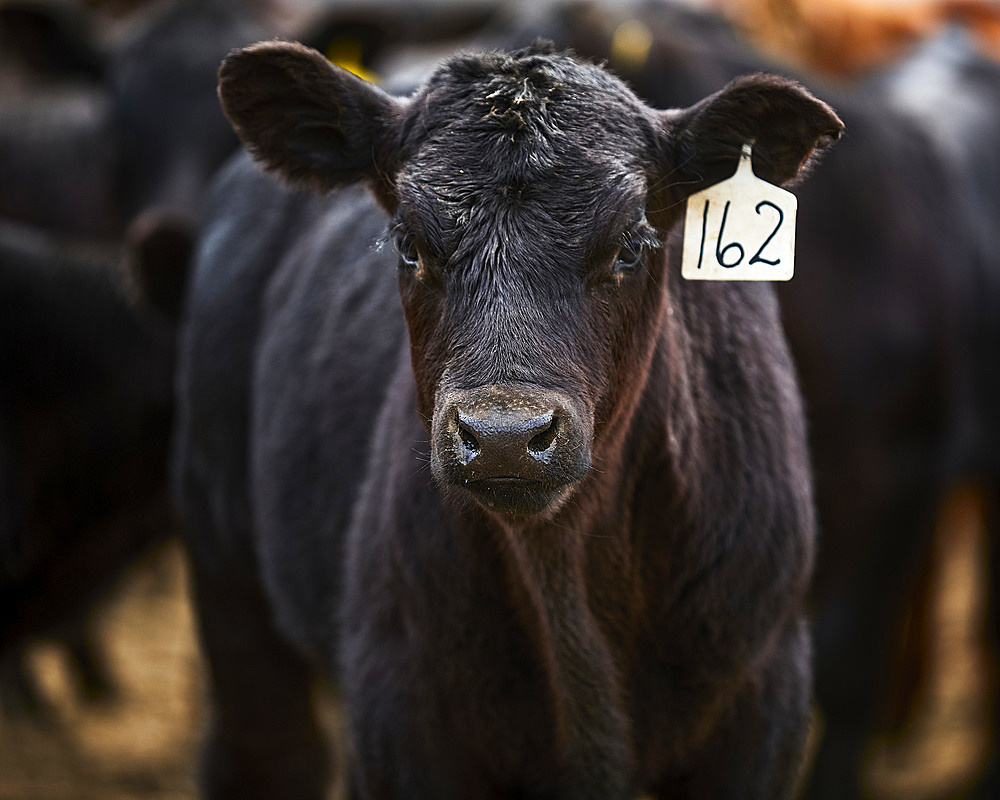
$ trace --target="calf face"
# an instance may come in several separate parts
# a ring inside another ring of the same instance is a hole
[[[511,54],[462,54],[446,62],[410,100],[398,100],[327,62],[318,53],[290,43],[265,43],[232,54],[220,69],[220,95],[227,114],[252,155],[287,179],[323,192],[360,179],[368,180],[390,218],[387,237],[399,253],[399,289],[408,326],[419,410],[431,431],[433,472],[441,486],[501,514],[516,517],[554,514],[620,436],[639,399],[658,336],[664,305],[671,302],[663,244],[687,194],[732,172],[743,141],[754,141],[757,174],[778,184],[793,177],[816,146],[838,135],[842,125],[830,109],[792,83],[764,75],[743,79],[685,111],[654,111],[606,71],[541,46]]]

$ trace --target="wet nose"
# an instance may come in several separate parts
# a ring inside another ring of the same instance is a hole
[[[554,490],[576,483],[590,468],[592,419],[589,413],[564,393],[521,385],[488,385],[469,390],[454,390],[443,394],[435,411],[432,436],[432,469],[441,481],[470,490],[517,491],[531,484]]]
[[[481,409],[456,407],[458,446],[455,453],[476,479],[492,477],[515,477],[525,479],[539,479],[539,472],[553,457],[559,430],[565,417],[565,409],[549,408],[538,410],[522,407]]]

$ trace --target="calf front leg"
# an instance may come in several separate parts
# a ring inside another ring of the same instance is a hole
[[[247,580],[211,574],[195,565],[194,576],[197,615],[211,679],[211,724],[203,748],[200,780],[206,800],[271,800],[282,797],[291,800],[322,800],[326,795],[328,771],[328,747],[316,722],[312,700],[313,674],[305,662],[274,629],[266,602],[259,587]]]
[[[748,681],[731,708],[725,712],[719,725],[697,757],[693,768],[659,786],[651,796],[664,800],[732,800],[788,800],[793,797],[800,779],[809,721],[811,690],[810,643],[804,620],[794,620],[759,675]]]

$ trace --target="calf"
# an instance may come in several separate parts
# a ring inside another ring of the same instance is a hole
[[[242,160],[227,167],[214,188],[182,327],[175,480],[187,523],[199,617],[215,693],[202,777],[207,797],[323,797],[328,760],[310,708],[310,681],[319,673],[335,679],[344,693],[352,740],[351,797],[468,798],[789,797],[799,768],[810,698],[809,641],[801,610],[813,551],[814,521],[800,400],[771,289],[766,284],[684,283],[668,264],[666,242],[687,194],[732,173],[743,142],[753,140],[757,173],[778,184],[792,179],[815,148],[839,136],[836,114],[793,83],[768,76],[745,77],[687,110],[653,111],[606,71],[540,45],[510,54],[463,54],[446,61],[409,100],[394,99],[297,44],[265,43],[231,54],[220,70],[220,98],[248,150],[271,171],[327,196],[292,192]]]

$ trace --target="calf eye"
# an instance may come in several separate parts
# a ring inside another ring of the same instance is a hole
[[[404,264],[413,269],[418,269],[420,266],[420,256],[417,248],[412,238],[409,234],[403,234],[395,238],[395,247]]]
[[[619,241],[619,248],[611,268],[611,276],[617,278],[635,273],[642,265],[646,256],[657,251],[660,246],[660,241],[654,228],[642,217],[631,229],[624,232]]]
[[[643,250],[642,246],[630,242],[625,244],[619,249],[613,269],[615,273],[626,273],[631,272],[638,268],[642,260]]]

